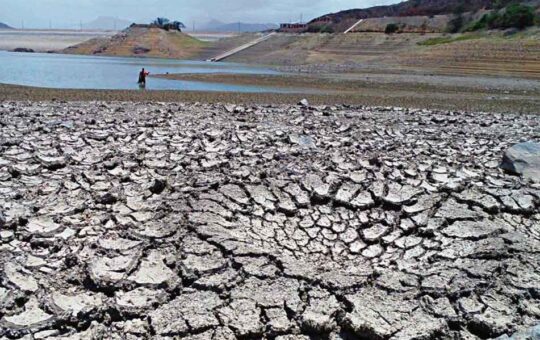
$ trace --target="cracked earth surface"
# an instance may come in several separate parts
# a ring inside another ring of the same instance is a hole
[[[504,336],[540,324],[540,186],[503,173],[498,167],[504,150],[518,141],[540,141],[540,116],[479,114],[384,108],[266,106],[246,107],[194,104],[126,103],[2,103],[0,113],[0,339],[245,339],[483,339]]]

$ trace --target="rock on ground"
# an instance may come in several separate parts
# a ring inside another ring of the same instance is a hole
[[[514,174],[521,175],[525,178],[540,183],[540,143],[526,142],[514,145],[505,152],[501,166],[504,169]]]

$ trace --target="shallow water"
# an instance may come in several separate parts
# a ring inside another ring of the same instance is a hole
[[[139,89],[137,82],[140,69],[144,67],[153,74],[178,73],[221,73],[244,74],[277,74],[274,70],[232,63],[214,63],[193,61],[147,58],[136,58],[84,56],[55,54],[0,52],[0,83],[39,87],[67,89],[117,89],[124,90]],[[174,90],[248,92],[261,93],[267,92],[278,93],[299,92],[292,89],[274,87],[235,85],[189,81],[170,80],[148,77],[146,90]]]

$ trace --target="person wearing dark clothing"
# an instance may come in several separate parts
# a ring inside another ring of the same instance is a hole
[[[139,76],[138,83],[140,87],[145,87],[146,85],[146,78],[150,73],[144,70],[146,69],[142,68],[141,73],[140,71]]]

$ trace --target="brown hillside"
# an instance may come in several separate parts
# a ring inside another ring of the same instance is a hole
[[[474,15],[477,11],[493,9],[496,1],[490,0],[410,0],[392,5],[384,6],[379,6],[361,9],[350,9],[335,13],[327,14],[312,20],[309,24],[315,26],[328,25],[336,32],[342,32],[350,27],[360,19],[366,19],[394,17],[393,21],[400,22],[407,19],[394,19],[397,17],[421,17],[428,22],[436,16],[451,16],[458,12],[461,13],[470,13],[467,15]],[[522,3],[536,7],[540,7],[540,0],[516,0],[517,2]],[[435,31],[428,29],[427,32]],[[407,30],[412,32],[415,30]],[[439,29],[439,32],[444,31]]]
[[[151,27],[131,27],[110,38],[99,38],[90,40],[68,48],[62,52],[70,54],[93,55],[116,56],[137,56],[167,58],[176,58],[180,59],[189,58],[197,55],[206,44],[186,34],[176,31],[167,31],[159,28]]]

